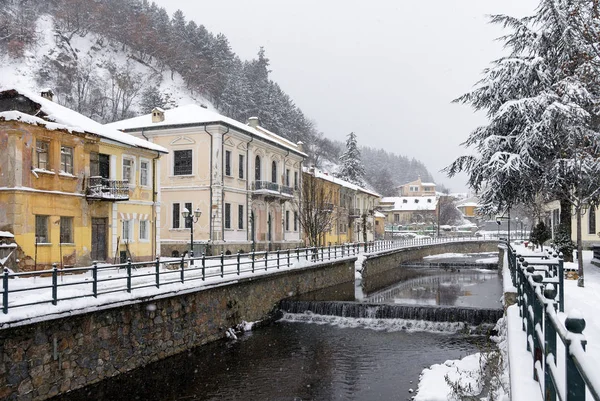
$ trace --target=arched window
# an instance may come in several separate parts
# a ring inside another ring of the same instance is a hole
[[[595,234],[596,232],[596,213],[595,206],[594,208],[593,206],[589,208],[588,219],[588,233],[591,234]]]
[[[255,180],[260,181],[261,179],[261,160],[260,156],[257,155],[255,159]]]
[[[271,182],[273,183],[277,183],[277,165],[275,161],[273,161],[272,164],[272,173]]]

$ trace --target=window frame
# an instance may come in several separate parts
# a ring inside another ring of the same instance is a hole
[[[35,215],[35,238],[36,244],[51,244],[50,232],[49,227],[49,215]],[[40,235],[40,231],[45,231],[44,235]],[[44,242],[39,239],[40,237],[44,237]],[[44,224],[39,224],[42,223]]]
[[[128,220],[123,219],[121,223],[121,238],[123,242],[127,241],[127,243],[131,243],[134,242],[133,237],[134,224],[132,224],[133,220],[131,219],[126,219]]]
[[[140,175],[140,186],[147,187],[151,186],[151,167],[150,169],[151,164],[149,159],[141,158],[140,159],[139,167]],[[144,170],[146,171],[145,176],[145,181],[143,178],[143,174],[142,174]],[[145,163],[147,165],[146,169],[142,168]]]
[[[224,163],[225,167],[224,168],[224,172],[225,176],[231,177],[232,175],[232,167],[231,163],[232,163],[231,157],[232,153],[231,150],[225,150],[225,154],[224,156],[225,158]]]
[[[145,219],[139,221],[139,230],[138,237],[141,243],[142,242],[149,242],[149,220]],[[145,236],[141,235],[145,233]]]
[[[299,176],[298,171],[294,171],[294,190],[298,190],[299,189],[298,184],[298,178]]]
[[[245,155],[241,154],[238,154],[238,178],[240,179],[244,179],[245,177]]]
[[[184,208],[186,208],[190,214],[189,216],[192,218],[183,219],[184,223],[184,228],[186,229],[190,229],[192,228],[192,224],[194,224],[193,219],[193,203],[189,202],[185,202],[184,204]]]
[[[294,211],[294,232],[297,232],[298,230],[298,212],[296,211]]]
[[[181,218],[180,211],[181,213],[181,207],[180,203],[174,203],[172,204],[171,213],[171,220],[172,218],[171,227],[173,229],[178,229],[180,228]],[[175,224],[177,221],[177,225]]]
[[[285,231],[287,232],[291,231],[289,230],[290,226],[290,212],[291,211],[287,210],[285,212]]]
[[[48,171],[50,171],[49,167],[50,163],[50,141],[40,139],[36,139],[36,168]],[[41,164],[40,156],[45,153],[45,161],[43,161],[45,167],[41,167],[40,162]],[[45,145],[45,151],[41,151],[40,145]]]
[[[277,163],[274,159],[271,164],[271,183],[277,183]]]
[[[238,228],[239,230],[243,230],[244,228],[244,205],[240,204],[239,206],[238,204]]]
[[[227,229],[231,229],[231,203],[224,203],[224,228]]]
[[[588,210],[588,234],[596,234],[596,209],[594,206],[590,206]]]
[[[60,234],[59,238],[60,240],[60,244],[74,244],[74,224],[73,226],[74,218],[71,216],[60,216]],[[63,229],[68,230],[68,232],[64,232]]]
[[[261,181],[262,174],[262,170],[261,165],[262,160],[260,156],[261,155],[256,155],[255,160],[255,181]]]
[[[70,146],[62,145],[61,143],[61,148],[60,152],[61,154],[60,173],[74,175],[74,147]],[[69,152],[65,152],[66,150],[70,150]]]
[[[174,176],[193,176],[194,168],[194,154],[193,149],[178,149],[173,151],[172,174]],[[178,154],[182,155],[184,151],[187,155],[189,151],[189,158],[184,159],[186,160],[189,159],[189,166],[181,166],[183,165],[178,166],[177,161],[177,156]],[[185,171],[181,170],[185,167],[186,169]],[[178,168],[182,172],[178,172]],[[189,169],[189,173],[187,172]]]
[[[122,179],[123,181],[127,181],[129,186],[135,186],[135,159],[133,156],[127,155],[123,155],[122,158]],[[128,173],[129,178],[128,180],[125,176],[126,165],[126,161],[131,163],[127,169],[129,173],[129,175]]]

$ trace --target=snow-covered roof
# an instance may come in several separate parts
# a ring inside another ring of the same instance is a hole
[[[14,235],[11,233],[7,231],[0,231],[0,237],[7,238],[14,238]]]
[[[298,154],[307,157],[305,153],[301,152],[296,144],[259,126],[255,128],[248,125],[195,104],[186,105],[164,111],[164,120],[159,122],[152,122],[152,115],[148,114],[108,124],[105,126],[119,130],[143,130],[155,129],[160,127],[169,128],[180,126],[199,124],[218,123],[223,123],[247,133],[274,143],[279,146],[293,151]]]
[[[385,214],[384,214],[379,211],[375,211],[374,213],[374,217],[377,218],[384,218],[386,217]]]
[[[422,186],[436,186],[436,184],[434,183],[421,183]]]
[[[465,202],[458,204],[457,207],[479,207],[480,205],[476,202]]]
[[[318,169],[314,169],[314,172],[308,168],[303,166],[303,171],[310,174],[314,174],[315,177],[334,183],[347,188],[365,193],[369,195],[374,196],[380,198],[381,195],[373,191],[364,188],[357,185],[341,179],[334,176],[326,172],[324,172]]]
[[[138,147],[161,152],[169,153],[164,147],[119,131],[101,124],[75,111],[58,104],[26,90],[4,87],[0,86],[0,94],[9,91],[15,91],[15,94],[19,94],[38,104],[40,108],[36,114],[46,115],[42,118],[17,111],[8,111],[0,112],[0,117],[6,120],[13,120],[35,125],[44,125],[48,130],[62,129],[72,132],[77,132],[95,134],[102,138],[117,142],[134,147]]]
[[[411,211],[426,210],[431,211],[436,210],[437,200],[435,196],[407,196],[403,197],[386,197],[382,198],[380,205],[385,207],[385,204],[391,204],[392,208],[389,210],[396,211]]]

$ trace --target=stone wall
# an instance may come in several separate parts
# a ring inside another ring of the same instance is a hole
[[[383,251],[368,255],[363,264],[363,269],[362,276],[364,289],[370,288],[369,280],[373,281],[377,275],[396,268],[406,262],[419,260],[430,255],[448,253],[467,253],[494,252],[498,251],[498,241],[472,241],[470,242],[453,242],[418,246],[396,250]]]
[[[84,314],[0,330],[0,400],[41,400],[82,387],[224,337],[225,329],[241,322],[266,319],[282,298],[354,280],[354,257],[339,261],[325,263],[301,269],[242,279],[199,291],[175,294],[157,299],[149,299],[128,305],[90,312]]]

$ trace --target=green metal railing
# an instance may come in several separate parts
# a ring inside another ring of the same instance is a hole
[[[54,264],[52,269],[39,271],[14,273],[5,267],[0,281],[2,285],[1,308],[4,315],[14,309],[50,303],[55,306],[61,301],[80,298],[97,297],[120,292],[130,293],[149,288],[159,288],[176,283],[199,282],[220,280],[227,276],[236,277],[242,274],[276,271],[283,268],[303,268],[305,263],[335,260],[364,253],[372,253],[441,243],[467,241],[484,241],[486,237],[451,237],[449,238],[425,238],[391,241],[379,241],[320,247],[311,247],[272,251],[266,251],[225,255],[189,257],[156,259],[148,262],[134,262],[130,260],[121,264],[100,264],[94,261],[91,266],[65,269],[59,269],[58,264]]]
[[[545,401],[555,401],[557,398],[562,401],[585,401],[587,387],[594,400],[600,401],[598,374],[593,373],[596,368],[585,351],[587,341],[582,333],[586,324],[584,318],[577,313],[571,313],[563,324],[557,311],[564,312],[564,272],[562,258],[555,253],[536,256],[518,256],[507,243],[508,259],[513,285],[517,288],[519,313],[522,320],[522,328],[526,333],[526,349],[533,355],[533,378],[538,382]],[[557,353],[557,335],[564,348],[564,358],[561,365]],[[559,366],[565,370],[564,378],[560,377]]]

